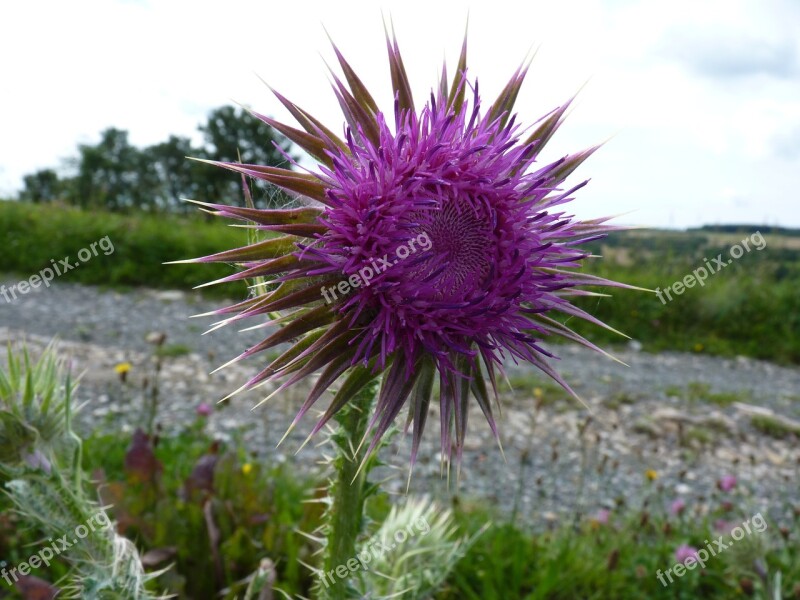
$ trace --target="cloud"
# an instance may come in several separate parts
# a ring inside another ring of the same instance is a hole
[[[696,27],[681,27],[668,30],[662,39],[661,54],[685,64],[702,76],[720,79],[733,79],[761,75],[782,79],[787,79],[800,74],[800,60],[795,42],[792,38],[774,39],[758,37],[746,32],[703,29]]]
[[[787,130],[777,135],[773,139],[773,149],[778,156],[789,160],[800,158],[800,124],[796,124],[793,128],[787,128]]]

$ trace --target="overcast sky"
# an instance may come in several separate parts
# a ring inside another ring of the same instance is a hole
[[[196,128],[211,108],[236,101],[264,112],[291,119],[259,80],[259,76],[338,131],[342,121],[323,62],[333,60],[323,25],[385,108],[392,108],[381,12],[392,16],[416,98],[426,97],[446,58],[453,71],[469,11],[469,73],[490,101],[531,48],[539,48],[516,108],[526,124],[563,102],[585,84],[577,104],[546,157],[553,158],[611,138],[576,174],[592,180],[573,207],[580,217],[628,213],[617,222],[670,227],[739,222],[800,226],[800,8],[799,0],[629,0],[436,2],[432,0],[395,2],[226,0],[214,2],[174,0],[36,0],[0,4],[0,197],[13,195],[21,185],[21,176],[39,168],[61,165],[80,143],[97,143],[101,129],[111,126],[129,130],[132,143],[142,146],[164,140],[171,134],[196,135]]]

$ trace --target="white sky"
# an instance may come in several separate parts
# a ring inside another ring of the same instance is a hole
[[[171,134],[193,135],[209,110],[235,100],[269,114],[291,119],[258,79],[257,75],[339,132],[342,121],[322,59],[334,62],[323,24],[386,111],[392,107],[381,12],[392,16],[418,105],[429,93],[446,58],[453,73],[469,9],[469,64],[471,77],[477,76],[486,102],[491,101],[532,47],[540,47],[516,107],[526,124],[563,102],[588,81],[571,116],[551,143],[548,159],[611,138],[575,175],[593,179],[572,207],[581,218],[630,212],[617,222],[672,227],[741,221],[800,227],[800,2],[796,0],[632,0],[435,2],[431,0],[395,2],[229,0],[213,2],[174,0],[34,0],[0,3],[0,197],[16,193],[23,174],[62,163],[80,143],[97,143],[101,130],[112,125],[129,131],[132,143],[142,146],[164,140]]]

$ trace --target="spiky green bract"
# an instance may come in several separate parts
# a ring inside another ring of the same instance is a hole
[[[444,510],[426,498],[409,497],[402,505],[393,507],[377,532],[366,542],[360,546],[359,555],[370,556],[368,568],[358,572],[356,585],[359,590],[359,598],[410,600],[431,597],[439,589],[456,563],[462,559],[483,530],[470,537],[458,537],[451,510]]]
[[[32,362],[28,349],[23,349],[20,356],[16,354],[9,345],[7,349],[7,366],[5,370],[0,367],[0,469],[6,469],[8,474],[12,474],[26,463],[35,463],[60,450],[62,445],[70,442],[66,433],[69,417],[66,413],[75,385],[64,376],[62,364],[51,345],[45,350],[39,360]]]
[[[407,403],[413,430],[411,461],[415,461],[433,392],[438,389],[441,453],[445,460],[462,453],[470,404],[474,398],[497,436],[490,394],[504,358],[530,362],[569,390],[569,386],[550,365],[551,355],[540,343],[550,336],[563,337],[597,350],[595,346],[562,323],[573,316],[603,325],[569,301],[576,296],[596,295],[584,286],[626,286],[585,274],[581,269],[590,253],[582,246],[611,230],[603,218],[580,222],[561,208],[586,181],[567,186],[566,179],[597,148],[591,148],[542,164],[542,151],[560,125],[570,102],[564,103],[527,130],[518,125],[512,111],[528,67],[519,67],[492,105],[483,105],[476,83],[467,82],[465,40],[455,76],[449,80],[445,70],[426,104],[415,103],[396,40],[387,39],[394,104],[393,114],[381,111],[367,88],[334,46],[345,81],[333,73],[333,88],[347,124],[342,139],[301,108],[276,92],[277,98],[300,124],[300,130],[254,112],[318,160],[318,169],[305,172],[251,164],[214,163],[235,172],[273,184],[297,196],[305,205],[295,209],[269,210],[200,203],[210,213],[244,221],[274,237],[194,261],[238,263],[243,269],[220,282],[262,277],[278,285],[262,294],[218,311],[226,324],[267,316],[280,329],[233,360],[251,357],[284,342],[300,340],[241,387],[247,389],[282,378],[277,393],[316,372],[321,372],[292,427],[341,376],[347,378],[313,432],[319,431],[364,386],[363,368],[385,376],[369,425],[372,451]]]
[[[81,465],[81,441],[71,428],[73,382],[68,371],[52,346],[47,348],[37,362],[32,362],[27,350],[23,350],[21,360],[9,346],[7,370],[0,369],[0,439],[3,443],[0,458],[0,472],[5,480],[4,489],[22,520],[42,533],[44,540],[66,539],[71,543],[65,548],[59,543],[58,559],[66,561],[72,569],[64,580],[55,584],[62,589],[58,597],[88,600],[150,600],[158,597],[147,590],[147,583],[161,572],[146,574],[134,544],[116,533],[115,526],[101,505],[86,491],[90,485]]]

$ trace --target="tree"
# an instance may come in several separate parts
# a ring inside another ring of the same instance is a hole
[[[157,176],[154,167],[138,149],[129,143],[127,131],[110,128],[101,133],[101,141],[97,146],[83,145],[79,146],[79,156],[77,160],[77,175],[72,181],[72,201],[80,206],[89,207],[101,207],[113,210],[125,210],[134,208],[151,209],[158,208]]]
[[[158,182],[160,204],[167,210],[185,212],[190,208],[181,198],[190,198],[195,199],[198,192],[200,178],[204,175],[201,170],[202,165],[186,157],[201,156],[203,150],[193,147],[190,138],[174,136],[169,137],[168,141],[148,147],[141,152],[144,156],[153,166]]]
[[[287,138],[244,110],[231,107],[223,107],[212,110],[206,123],[199,127],[205,142],[202,148],[194,147],[189,138],[172,135],[166,141],[141,150],[130,144],[127,131],[111,127],[103,131],[98,145],[79,145],[77,157],[70,160],[75,176],[61,180],[53,169],[43,169],[25,177],[19,199],[33,202],[47,202],[62,198],[68,203],[86,208],[104,208],[110,210],[187,211],[188,207],[180,198],[189,198],[206,201],[235,203],[243,198],[240,177],[223,169],[192,161],[189,157],[231,162],[239,161],[273,166],[286,165],[291,144]],[[261,194],[256,193],[254,198],[267,197],[267,204],[280,205],[290,201],[286,195],[272,187]]]
[[[41,169],[29,175],[24,176],[23,180],[24,186],[19,196],[20,200],[37,203],[52,202],[61,198],[63,190],[63,183],[59,178],[58,174],[52,169]]]
[[[285,167],[288,161],[284,153],[288,153],[291,147],[290,141],[271,127],[242,109],[226,106],[215,109],[210,113],[206,124],[198,127],[204,135],[205,145],[203,158],[228,162],[238,162]],[[197,180],[200,186],[199,192],[210,201],[233,201],[241,199],[241,179],[235,174],[210,166],[204,166]],[[289,199],[281,193],[277,203],[285,203]],[[273,203],[277,200],[273,195],[272,199]]]

